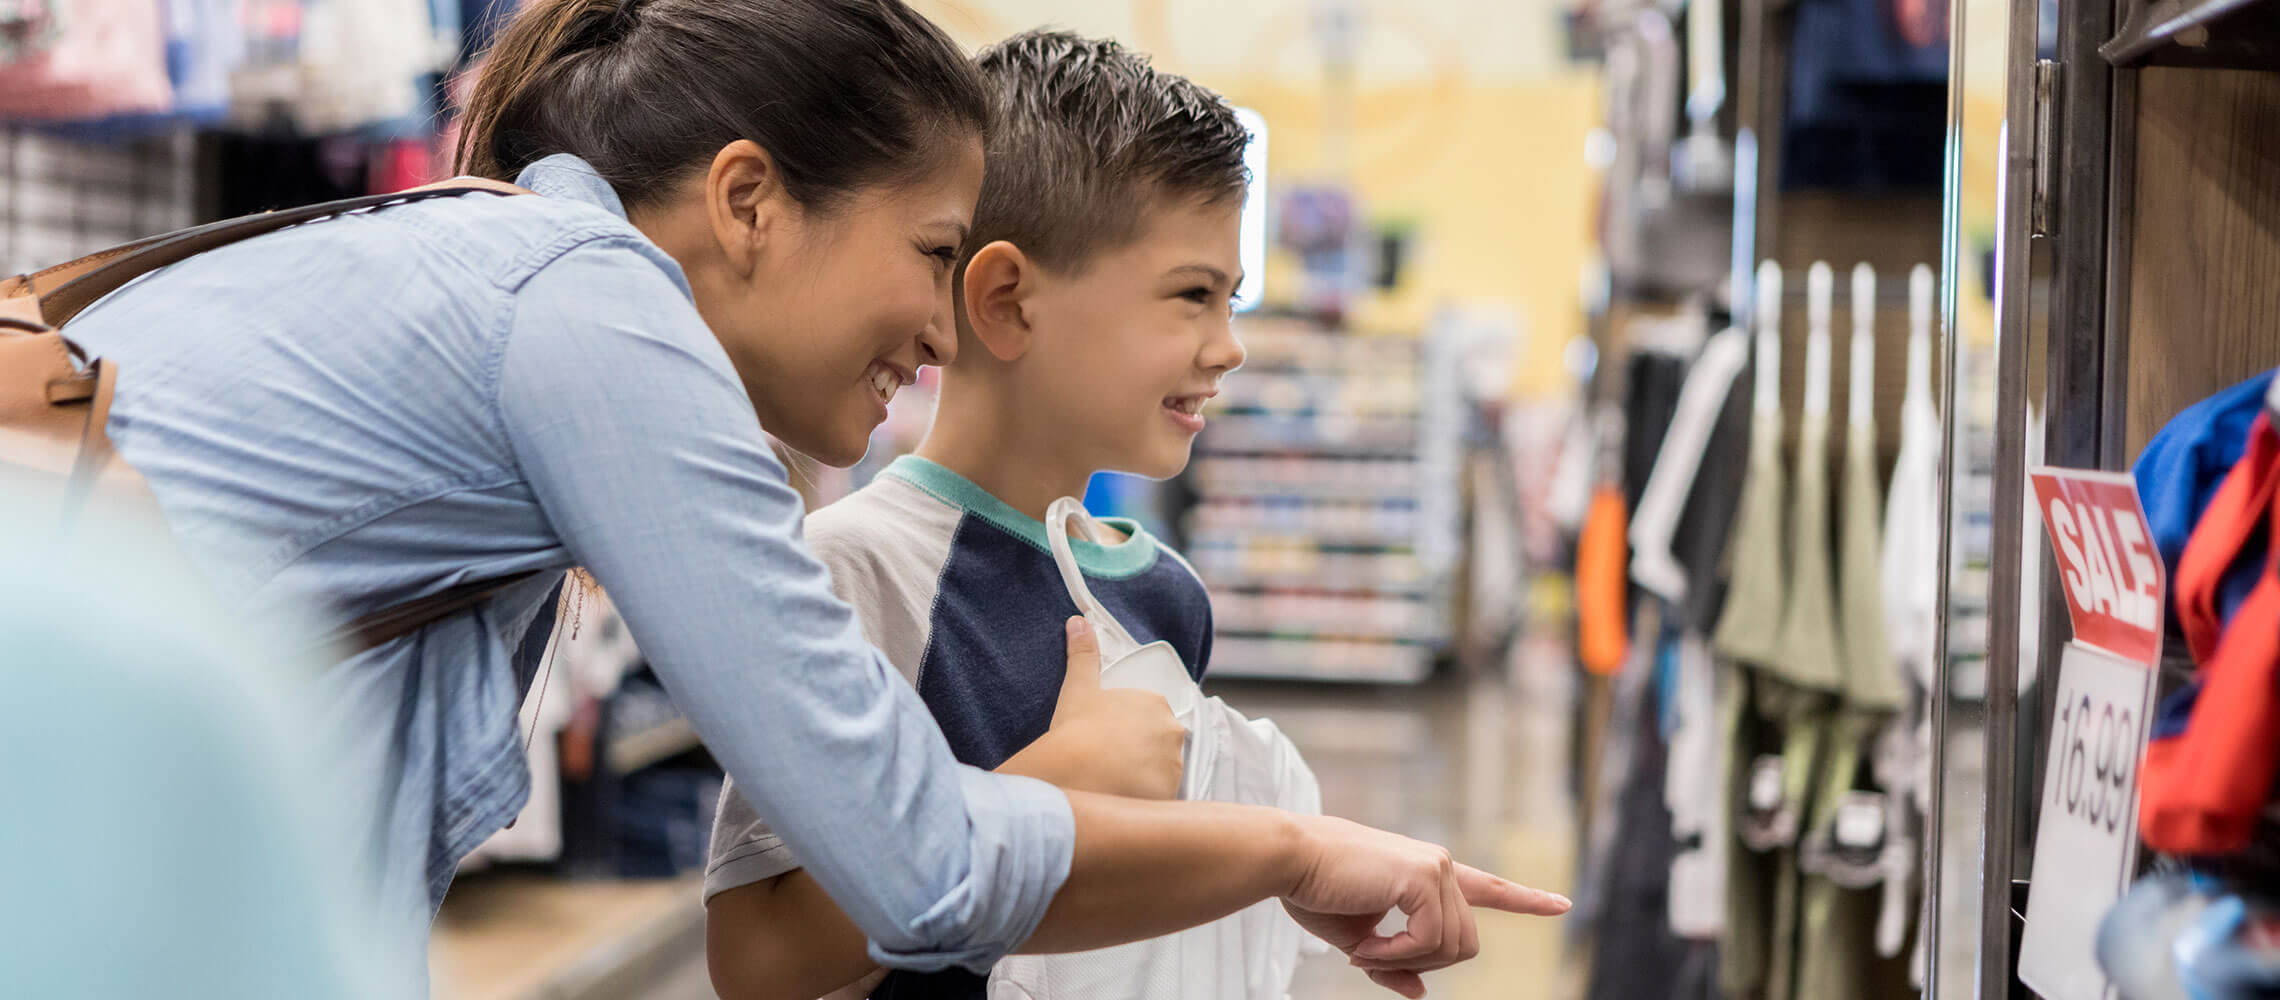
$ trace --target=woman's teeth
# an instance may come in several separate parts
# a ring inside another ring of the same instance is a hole
[[[881,367],[875,369],[871,379],[872,387],[883,403],[890,403],[896,392],[902,384],[899,376],[891,370]]]
[[[1168,399],[1165,405],[1169,408],[1188,415],[1198,415],[1207,401],[1205,397],[1199,396]]]

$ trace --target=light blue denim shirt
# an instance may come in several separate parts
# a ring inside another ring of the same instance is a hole
[[[545,198],[463,195],[319,221],[207,253],[118,291],[71,325],[73,339],[123,366],[109,428],[122,456],[147,477],[177,538],[218,591],[261,624],[280,629],[314,603],[322,627],[472,580],[583,564],[608,591],[652,664],[740,789],[870,939],[873,957],[891,968],[985,967],[1031,933],[1069,869],[1075,834],[1066,797],[1048,785],[958,766],[922,702],[866,640],[800,537],[802,509],[721,346],[699,317],[679,266],[628,223],[616,194],[582,159],[556,154],[517,178]],[[518,813],[530,786],[515,710],[528,682],[511,668],[511,649],[544,600],[552,579],[523,585],[481,606],[328,668],[304,694],[305,710],[340,743],[334,788],[375,862],[393,947],[405,962],[424,962],[427,926],[462,856]]]

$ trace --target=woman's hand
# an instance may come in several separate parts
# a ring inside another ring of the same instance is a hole
[[[1096,638],[1083,617],[1071,617],[1066,624],[1068,666],[1049,731],[997,770],[1046,780],[1062,788],[1135,798],[1170,799],[1177,796],[1183,773],[1182,751],[1186,733],[1161,695],[1136,689],[1103,689],[1100,684],[1101,661]]]
[[[1472,908],[1480,907],[1527,915],[1558,916],[1573,905],[1565,897],[1520,885],[1454,862],[1444,848],[1331,817],[1298,817],[1302,845],[1300,874],[1283,898],[1286,910],[1301,926],[1343,952],[1376,983],[1409,998],[1425,995],[1420,974],[1474,958],[1480,948]],[[1399,909],[1409,917],[1408,927],[1393,936],[1379,935],[1375,929],[1390,909]]]

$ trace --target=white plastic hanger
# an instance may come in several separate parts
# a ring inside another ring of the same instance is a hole
[[[1912,408],[1920,405],[1928,409],[1931,405],[1929,372],[1935,284],[1934,272],[1928,265],[1920,263],[1912,269],[1910,279],[1910,332],[1904,405]]]
[[[1806,345],[1806,381],[1803,413],[1806,418],[1826,417],[1829,409],[1830,389],[1830,318],[1833,295],[1833,271],[1825,261],[1815,261],[1808,270],[1808,337]]]
[[[1780,413],[1780,374],[1782,273],[1779,264],[1767,259],[1758,266],[1756,290],[1756,371],[1753,404],[1758,412]]]
[[[1849,418],[1851,425],[1868,426],[1874,423],[1875,304],[1876,278],[1874,268],[1866,262],[1857,263],[1852,273],[1851,300],[1853,323],[1850,364]]]
[[[1673,603],[1683,598],[1686,591],[1685,570],[1670,550],[1675,531],[1698,474],[1709,440],[1748,354],[1748,338],[1739,330],[1730,328],[1710,338],[1696,358],[1679,392],[1671,422],[1632,520],[1628,536],[1634,552],[1629,572],[1639,585]]]

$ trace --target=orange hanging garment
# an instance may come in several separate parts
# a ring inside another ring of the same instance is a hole
[[[1605,482],[1594,493],[1578,541],[1575,572],[1579,659],[1587,671],[1600,676],[1612,676],[1619,671],[1627,650],[1626,569],[1630,558],[1627,548],[1628,514],[1621,488]]]

